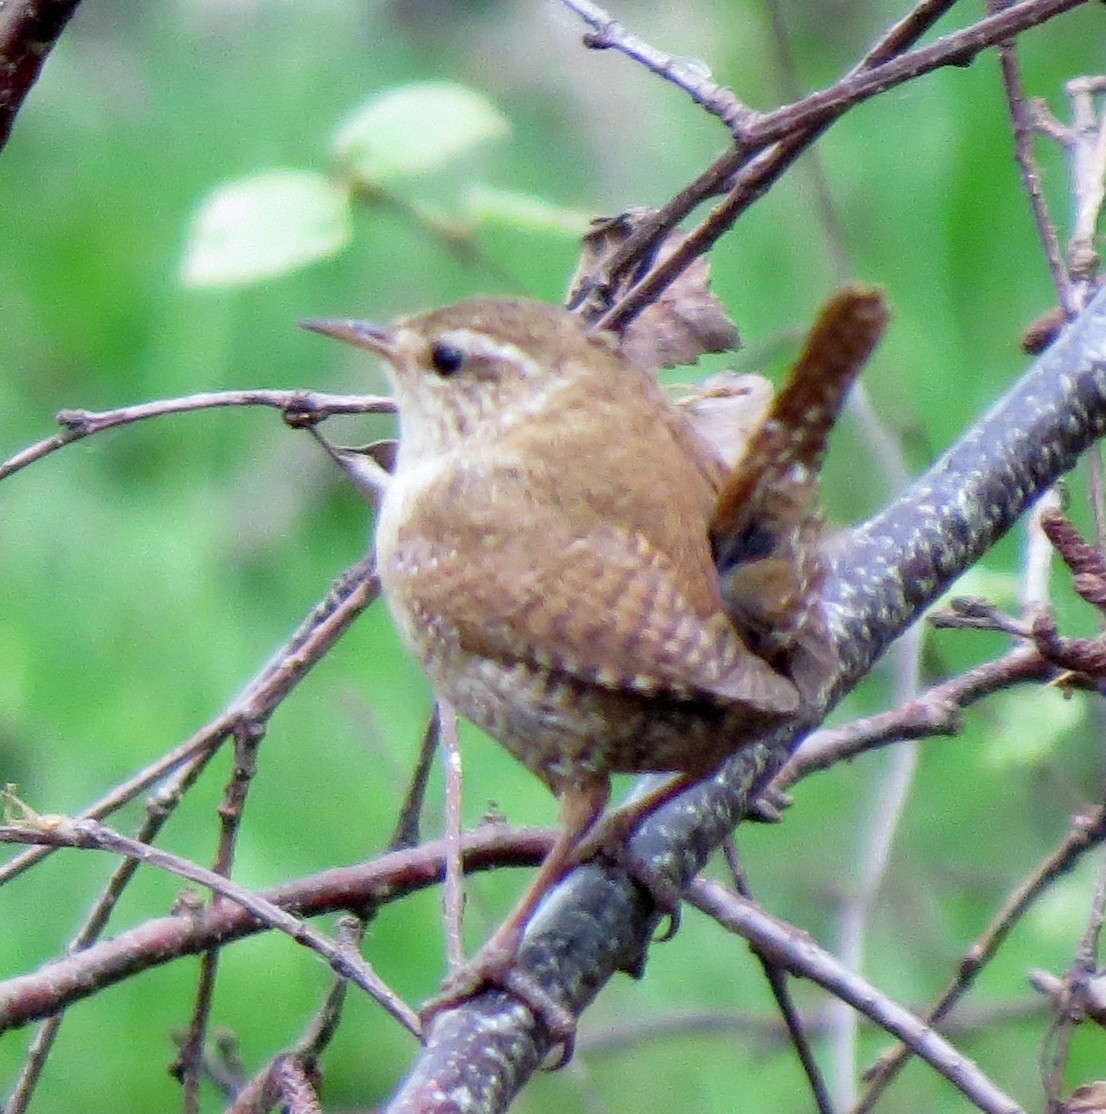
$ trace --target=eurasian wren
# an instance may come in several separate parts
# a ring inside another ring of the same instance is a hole
[[[816,598],[820,512],[815,492],[822,448],[845,391],[882,327],[882,301],[859,288],[830,306],[849,320],[858,308],[879,319],[850,370],[805,367],[807,380],[785,390],[732,475],[646,370],[622,358],[612,337],[589,330],[572,313],[530,300],[479,299],[405,318],[385,328],[344,320],[309,321],[306,326],[379,353],[390,366],[401,427],[398,455],[377,516],[376,548],[382,588],[404,640],[420,659],[438,694],[503,745],[559,797],[564,829],[527,896],[489,944],[473,984],[503,972],[539,899],[574,862],[575,852],[607,802],[612,773],[675,772],[683,783],[711,775],[729,755],[797,711],[826,673]],[[781,426],[801,414],[818,429],[801,435]],[[725,569],[726,600],[714,555]]]

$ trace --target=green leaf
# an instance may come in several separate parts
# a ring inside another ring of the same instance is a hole
[[[342,168],[364,183],[373,184],[392,177],[417,173],[437,168],[481,142],[508,134],[509,122],[489,99],[464,86],[443,82],[421,82],[397,87],[369,100],[339,129],[332,150]]]
[[[1021,579],[1019,575],[1004,571],[1000,571],[981,565],[976,565],[960,576],[944,594],[933,605],[934,609],[946,608],[950,600],[956,597],[975,597],[984,599],[1000,607],[1016,608],[1020,603]]]
[[[1055,749],[1065,735],[1077,726],[1085,714],[1086,704],[1081,694],[1065,693],[1054,688],[1042,687],[1034,691],[1030,700],[1023,693],[1007,692],[994,697],[992,708],[992,725],[981,752],[984,763],[994,769],[1032,766],[1040,763]]]
[[[349,242],[352,234],[348,194],[321,175],[302,170],[274,169],[221,185],[200,204],[186,246],[181,271],[183,284],[190,287],[219,287],[247,284],[286,273],[335,254]]]
[[[510,191],[500,190],[478,184],[467,189],[465,200],[470,219],[476,224],[499,224],[521,229],[548,232],[579,238],[587,232],[590,224],[590,216],[580,211],[561,207],[536,196]]]
[[[1088,915],[1088,897],[1095,883],[1090,860],[1084,860],[1072,875],[1053,879],[1047,889],[1034,903],[1027,916],[1027,923],[1043,939],[1061,946],[1070,946],[1073,937],[1085,923]]]

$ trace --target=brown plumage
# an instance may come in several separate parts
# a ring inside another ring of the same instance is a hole
[[[821,601],[825,559],[823,549],[824,516],[818,481],[830,434],[852,384],[881,337],[889,317],[879,289],[852,285],[835,296],[822,312],[786,382],[722,489],[709,526],[712,547],[727,611],[757,653],[795,681],[805,702],[817,701],[834,668]]]
[[[623,359],[610,338],[588,331],[564,310],[529,301],[481,299],[402,319],[384,330],[354,322],[311,322],[308,326],[377,351],[390,363],[400,420],[400,450],[379,511],[376,540],[381,584],[403,638],[424,665],[438,694],[497,739],[559,796],[565,830],[524,901],[492,941],[463,989],[501,975],[539,898],[572,863],[574,852],[605,805],[613,772],[674,772],[692,779],[711,774],[733,751],[797,711],[803,698],[778,651],[803,635],[797,629],[776,646],[773,628],[814,581],[801,547],[815,540],[807,490],[772,465],[779,437],[763,431],[752,439],[748,466],[723,487],[727,469],[647,371]],[[772,527],[770,544],[727,548],[723,531],[733,522],[749,542],[751,516],[740,501],[764,508]],[[791,391],[773,411],[778,424],[801,418],[817,403],[836,413],[833,399]],[[825,430],[799,452],[802,435],[780,432],[811,473],[818,467]],[[711,549],[713,541],[739,572],[725,603]],[[749,571],[787,598],[776,603],[748,595]],[[790,505],[800,508],[802,525],[790,528]]]

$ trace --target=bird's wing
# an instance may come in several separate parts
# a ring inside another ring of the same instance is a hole
[[[487,537],[477,553],[465,553],[409,538],[403,564],[412,571],[405,591],[419,620],[451,634],[464,650],[497,660],[529,662],[610,689],[741,704],[753,712],[781,716],[796,709],[800,701],[794,685],[746,647],[721,609],[703,616],[690,605],[673,564],[640,534],[614,527],[602,527],[582,538]],[[418,575],[417,570],[433,567],[433,575]]]

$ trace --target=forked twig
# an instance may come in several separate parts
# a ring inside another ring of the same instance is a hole
[[[809,936],[780,921],[713,881],[698,877],[687,890],[687,900],[729,930],[745,938],[787,970],[817,983],[911,1045],[913,1051],[983,1110],[995,1114],[1021,1114],[1021,1107],[943,1038],[856,973],[843,967],[833,956],[819,948]]]

